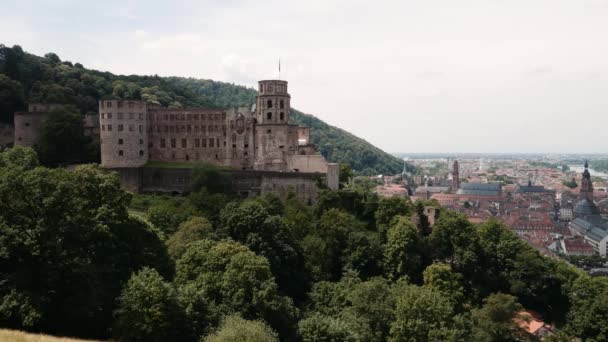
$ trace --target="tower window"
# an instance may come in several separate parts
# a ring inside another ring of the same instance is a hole
[[[123,145],[124,141],[123,143],[123,139],[119,139],[118,142],[119,145]]]
[[[118,153],[119,156],[123,156],[124,154],[123,150],[119,150]]]
[[[144,143],[143,139],[139,139],[139,144],[141,145],[145,144]]]
[[[144,151],[142,150],[139,151],[139,156],[142,157],[144,156]]]
[[[272,113],[270,112],[267,113],[267,118],[268,120],[272,120]]]
[[[267,108],[272,108],[272,100],[268,100],[267,103]]]
[[[280,109],[283,109],[284,107],[284,100],[280,100]]]
[[[280,120],[283,121],[284,119],[284,112],[281,112],[280,115]]]

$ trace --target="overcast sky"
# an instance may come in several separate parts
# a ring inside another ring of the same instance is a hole
[[[63,59],[119,74],[150,74],[183,76],[218,80],[252,86],[260,79],[277,77],[277,60],[282,59],[282,78],[289,80],[293,106],[353,133],[390,152],[571,152],[608,153],[608,0],[426,0],[410,1],[312,0],[290,1],[286,0],[98,1],[67,0],[15,1],[0,0],[0,43],[21,45],[25,50],[40,55],[53,51]]]

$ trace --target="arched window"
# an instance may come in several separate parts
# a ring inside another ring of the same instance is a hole
[[[268,100],[267,103],[267,108],[272,108],[272,100]]]
[[[280,120],[283,121],[284,119],[284,112],[280,112]]]
[[[272,120],[272,113],[270,112],[267,113],[267,118],[268,120]]]
[[[284,100],[280,100],[280,108],[283,109],[284,107]]]

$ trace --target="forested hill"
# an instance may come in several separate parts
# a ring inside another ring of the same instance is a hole
[[[97,111],[97,100],[102,99],[141,99],[166,106],[178,108],[183,106],[226,107],[252,104],[257,93],[254,89],[227,83],[191,78],[126,75],[115,75],[111,73],[87,69],[82,64],[63,61],[55,54],[49,53],[42,57],[36,56],[23,51],[18,45],[10,48],[0,44],[0,122],[11,122],[13,113],[25,109],[28,102],[40,102],[74,104],[84,113]],[[312,140],[319,148],[322,154],[330,161],[350,164],[354,170],[367,174],[394,174],[401,171],[402,164],[399,159],[383,151],[364,140],[336,127],[329,125],[315,117],[293,110],[292,122],[307,125],[313,128]]]

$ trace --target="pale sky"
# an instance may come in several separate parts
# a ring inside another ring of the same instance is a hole
[[[411,1],[313,0],[293,1],[285,0],[85,1],[81,0],[15,1],[0,0],[0,43],[10,46],[19,43],[26,51],[41,55],[54,51],[64,60],[83,63],[86,67],[122,74],[153,74],[211,79],[252,86],[260,79],[277,77],[277,60],[282,60],[282,78],[289,81],[293,107],[347,130],[390,152],[565,152],[608,153],[608,0],[425,0]]]

